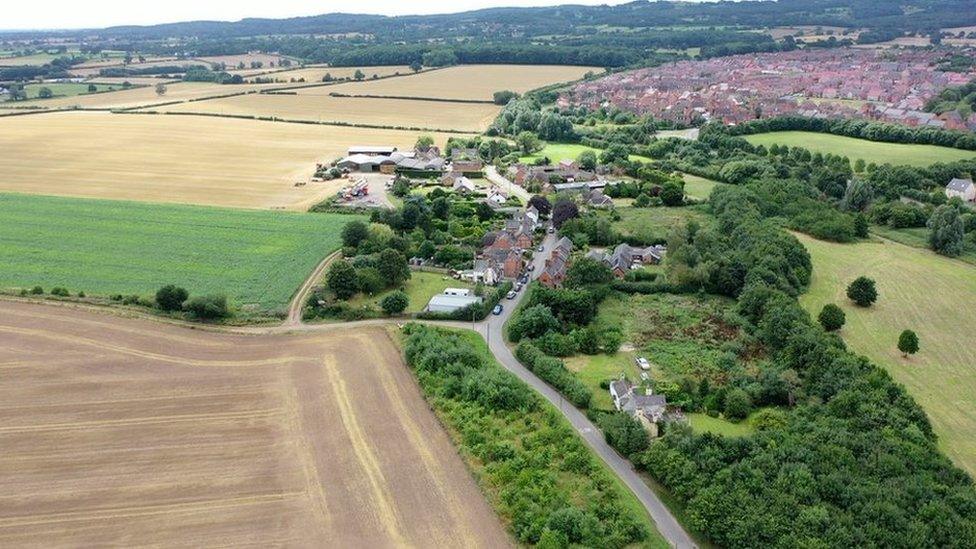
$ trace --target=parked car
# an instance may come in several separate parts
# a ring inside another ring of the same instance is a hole
[[[551,226],[550,226],[547,231],[550,235],[551,234],[555,233],[555,228]]]
[[[507,299],[511,300],[515,298],[516,296],[517,295],[515,290],[510,290],[507,295]]]
[[[640,377],[642,381],[647,381],[649,380],[649,376],[648,373],[644,372],[641,372]]]
[[[535,270],[535,265],[533,264],[528,266],[528,271],[532,272],[533,271]]]
[[[642,357],[637,357],[636,359],[636,363],[640,369],[645,370],[649,370],[650,366],[649,362],[646,358]]]
[[[543,245],[539,245],[537,249],[538,252],[544,252],[544,247]]]
[[[501,315],[501,314],[503,310],[503,306],[500,304],[498,304],[493,308],[492,313],[494,315]]]

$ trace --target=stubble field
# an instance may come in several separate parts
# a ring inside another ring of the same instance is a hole
[[[333,122],[394,127],[405,127],[476,132],[485,131],[498,114],[500,107],[489,104],[470,104],[377,98],[341,97],[322,95],[251,94],[247,95],[187,103],[152,109],[161,112],[227,114],[321,122]],[[319,89],[328,90],[338,86],[327,86]]]
[[[268,68],[237,71],[231,73],[244,75],[250,81],[259,78],[269,78],[287,82],[293,79],[304,79],[306,83],[312,83],[321,82],[323,77],[328,73],[334,78],[353,78],[357,70],[361,70],[367,78],[372,78],[374,74],[382,77],[399,73],[403,75],[411,74],[412,70],[407,66],[375,66],[353,67],[308,66],[303,68],[278,72],[268,72]]]
[[[847,321],[840,334],[853,351],[865,355],[884,368],[899,382],[904,384],[929,415],[944,451],[958,466],[976,475],[976,349],[972,344],[973,327],[976,323],[976,268],[960,261],[939,256],[930,251],[881,240],[852,244],[827,243],[800,234],[796,235],[811,254],[814,268],[810,290],[799,299],[814,317],[826,303],[836,303],[846,312]],[[855,307],[845,296],[846,285],[862,274],[876,280],[879,295],[877,303],[868,308]],[[912,329],[919,335],[921,348],[918,354],[906,360],[897,349],[898,335],[905,329]]]
[[[53,307],[0,302],[0,448],[0,546],[242,546],[391,547],[395,546],[504,547],[512,544],[427,406],[392,342],[382,330],[338,331],[330,335],[244,336],[210,333]]]
[[[251,92],[275,86],[274,84],[225,85],[213,83],[189,82],[180,82],[166,85],[166,94],[158,95],[154,86],[124,90],[109,93],[93,95],[18,102],[18,106],[42,107],[52,109],[77,107],[91,109],[127,109],[179,101],[197,100],[203,98],[245,92]]]
[[[521,93],[544,86],[578,79],[588,72],[600,73],[602,69],[590,67],[536,65],[462,65],[393,79],[348,83],[325,88],[311,88],[298,91],[302,95],[327,95],[332,92],[351,94],[470,100],[492,100],[494,91],[509,90]]]
[[[317,162],[326,162],[345,155],[350,145],[391,145],[409,149],[417,139],[417,132],[264,122],[210,117],[119,114],[87,112],[67,112],[0,118],[0,174],[0,191],[70,196],[256,208],[279,208],[303,210],[335,192],[342,182],[312,183],[296,188],[294,182],[310,180]],[[438,143],[445,143],[447,135],[433,134]]]

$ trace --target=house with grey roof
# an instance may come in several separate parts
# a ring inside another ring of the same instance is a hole
[[[666,254],[666,247],[662,245],[656,245],[645,247],[638,247],[623,243],[615,247],[612,252],[591,250],[586,257],[604,262],[614,273],[618,278],[623,278],[629,270],[650,264],[659,264],[664,258]]]
[[[645,394],[628,381],[624,379],[611,381],[609,391],[616,409],[629,415],[640,422],[653,436],[658,436],[658,424],[664,420],[667,412],[667,402],[665,396],[652,394],[649,388]]]
[[[952,198],[957,197],[965,201],[976,201],[976,187],[972,179],[953,178],[946,186],[945,191],[947,198]]]

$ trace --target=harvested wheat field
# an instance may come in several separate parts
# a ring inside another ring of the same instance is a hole
[[[347,83],[332,87],[300,89],[300,95],[327,95],[333,92],[355,95],[377,95],[469,100],[492,100],[494,91],[509,90],[520,93],[553,84],[576,80],[583,77],[589,70],[598,73],[603,69],[591,67],[536,65],[463,65],[392,79]]]
[[[255,91],[274,86],[270,84],[224,85],[213,83],[179,82],[174,84],[167,84],[164,95],[158,95],[154,86],[119,91],[107,93],[22,102],[17,103],[21,106],[28,105],[49,108],[69,108],[74,107],[108,109],[121,109],[155,105],[177,101],[185,101],[236,93]]]
[[[144,69],[162,67],[178,67],[193,66],[206,67],[210,66],[206,62],[192,59],[166,59],[152,58],[142,63],[134,62],[124,66],[121,59],[116,59],[114,63],[107,63],[99,65],[71,67],[70,73],[76,76],[87,77],[98,76],[103,69],[113,68]]]
[[[143,115],[94,112],[62,112],[0,118],[0,191],[82,197],[256,208],[279,208],[302,210],[337,191],[343,182],[309,183],[317,162],[328,162],[345,155],[350,145],[390,145],[408,149],[416,142],[417,132],[279,123],[196,116]],[[438,144],[446,142],[447,134],[433,134]],[[302,187],[293,186],[298,181],[309,182]]]
[[[326,95],[260,94],[245,95],[159,107],[150,110],[164,112],[225,114],[280,118],[287,120],[330,122],[452,131],[480,132],[488,128],[501,108],[490,104],[472,104],[377,98],[347,97],[334,97]],[[401,82],[406,77],[394,79]],[[329,89],[335,86],[327,86],[321,89]]]
[[[251,63],[260,63],[266,68],[273,68],[279,66],[282,60],[289,60],[295,62],[293,58],[286,56],[273,54],[255,53],[249,53],[249,54],[196,57],[195,60],[213,64],[224,64],[227,69],[233,69],[238,67],[240,63],[244,63],[246,68],[250,67]]]
[[[235,74],[240,74],[252,81],[256,78],[268,78],[285,82],[289,82],[293,79],[303,79],[308,83],[321,82],[325,75],[330,74],[334,79],[353,78],[357,70],[361,70],[368,80],[375,75],[382,77],[397,74],[406,75],[414,73],[408,66],[379,66],[347,67],[309,66],[292,70],[275,72],[269,72],[268,69],[260,70],[230,71]]]
[[[0,546],[160,546],[498,547],[512,544],[427,405],[386,332],[379,328],[314,335],[248,336],[211,333],[45,305],[0,303],[0,517]]]

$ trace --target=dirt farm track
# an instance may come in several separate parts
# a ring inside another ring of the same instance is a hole
[[[0,301],[0,546],[169,546],[494,547],[512,544],[425,402],[387,333],[378,327],[322,334],[249,336],[214,333],[58,307]]]

